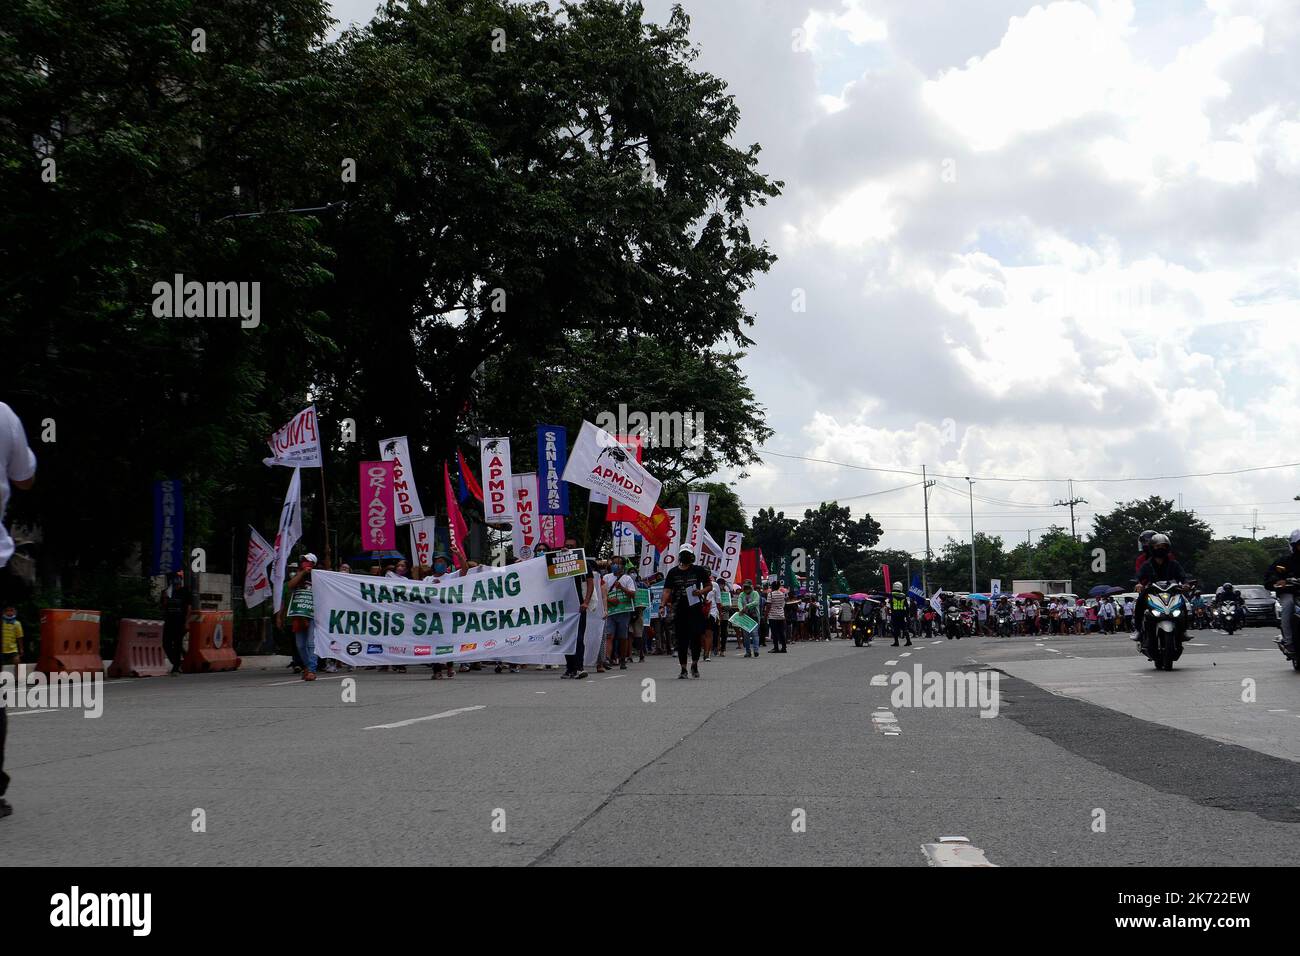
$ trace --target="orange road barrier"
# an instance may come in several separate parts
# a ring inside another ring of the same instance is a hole
[[[242,661],[234,652],[233,611],[198,610],[191,613],[188,626],[189,645],[181,665],[182,672],[189,673],[236,670]]]
[[[40,645],[37,670],[46,673],[103,673],[104,663],[100,653],[100,611],[77,609],[41,609],[40,614]]]
[[[120,621],[117,643],[112,662],[108,669],[108,676],[116,678],[164,676],[171,670],[162,646],[163,622],[154,620],[124,619]]]

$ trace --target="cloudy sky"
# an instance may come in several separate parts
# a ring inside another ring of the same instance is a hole
[[[757,320],[747,374],[776,431],[766,462],[736,484],[750,510],[773,503],[796,515],[819,500],[835,498],[876,516],[886,530],[883,545],[918,552],[924,547],[920,466],[943,476],[931,494],[932,546],[969,536],[967,476],[975,476],[975,527],[1014,542],[1070,515],[1058,506],[1072,477],[1081,521],[1124,500],[1156,493],[1184,501],[1225,537],[1257,522],[1274,535],[1300,525],[1300,467],[1209,478],[1099,481],[1231,471],[1300,461],[1295,424],[1300,407],[1300,3],[1293,0],[978,0],[687,0],[701,68],[726,79],[743,112],[737,142],[762,144],[764,171],[786,183],[784,197],[753,215],[753,227],[780,258],[749,297]],[[366,18],[373,0],[334,0],[336,16],[346,22]],[[648,17],[666,19],[668,0],[646,0]]]

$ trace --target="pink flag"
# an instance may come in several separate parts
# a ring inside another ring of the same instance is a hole
[[[557,550],[563,547],[565,536],[564,515],[539,515],[539,522],[541,542],[551,549]]]
[[[394,461],[362,461],[360,467],[361,540],[364,550],[393,550],[397,547],[394,502]]]
[[[449,533],[452,550],[453,559],[458,569],[463,565],[458,552],[463,551],[468,534],[468,530],[452,487],[448,464],[444,461],[444,479],[446,503],[449,519]]]

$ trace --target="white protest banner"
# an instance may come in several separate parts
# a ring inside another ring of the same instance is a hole
[[[687,513],[684,544],[690,548],[699,559],[703,533],[707,517],[709,498],[709,494],[704,492],[689,492],[688,497],[688,508]]]
[[[479,567],[474,573],[415,581],[313,571],[314,637],[317,654],[356,666],[393,664],[402,665],[481,660],[498,660],[525,663],[555,663],[576,650],[579,609],[574,582],[568,577],[549,579],[545,556],[500,568]]]
[[[677,557],[682,539],[682,511],[679,507],[672,509],[665,509],[670,518],[670,542],[668,548],[659,555],[659,570],[666,576],[669,570],[677,565]]]
[[[275,558],[271,579],[273,611],[279,612],[282,604],[286,569],[289,554],[301,536],[301,517],[300,508],[301,486],[301,470],[295,467],[281,512],[275,543]]]
[[[628,522],[614,522],[612,528],[615,556],[624,557],[634,556],[636,552],[636,529]]]
[[[538,501],[539,488],[538,476],[535,472],[512,475],[512,482],[515,512],[512,528],[512,540],[515,556],[520,559],[533,557],[535,545],[539,542]]]
[[[719,576],[724,584],[733,585],[743,544],[743,532],[729,532],[725,534],[723,550],[723,557],[722,568]]]
[[[410,464],[410,458],[407,438],[403,436],[380,440],[379,444],[382,461],[394,461],[393,488],[396,509],[394,522],[398,525],[405,525],[424,519],[424,515]]]
[[[482,483],[485,520],[489,525],[512,525],[516,510],[513,498],[510,439],[506,437],[480,439],[480,446]]]
[[[655,573],[657,564],[656,559],[656,549],[642,536],[640,543],[640,551],[637,574],[641,580],[648,580]]]
[[[287,424],[273,434],[268,443],[273,456],[264,459],[264,464],[271,466],[277,465],[293,467],[321,467],[322,463],[316,407],[312,405],[300,412]]]
[[[248,547],[244,588],[244,596],[245,606],[250,608],[256,606],[271,596],[272,590],[267,568],[275,559],[275,551],[251,525]]]
[[[653,514],[661,491],[661,482],[648,473],[613,436],[585,420],[562,474],[564,480],[608,496],[610,500],[624,504],[641,515],[649,516]]]
[[[432,567],[432,557],[436,543],[436,518],[428,517],[410,523],[409,529],[411,548],[411,567]]]

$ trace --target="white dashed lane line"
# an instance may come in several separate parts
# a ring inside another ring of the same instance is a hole
[[[900,662],[897,660],[887,660],[885,663],[886,666],[895,666]]]
[[[870,686],[888,686],[888,676],[884,674],[877,674],[872,677],[870,681]]]
[[[396,722],[388,724],[373,725],[363,728],[367,730],[376,729],[394,729],[409,726],[421,722],[439,719],[469,712],[485,709],[485,705],[476,705],[467,707],[459,708],[421,717]]]
[[[880,709],[872,713],[872,720],[874,729],[883,735],[896,736],[902,734],[897,720],[889,710]]]
[[[980,848],[973,846],[966,837],[940,837],[938,843],[922,844],[921,849],[931,867],[997,867],[989,862]]]

